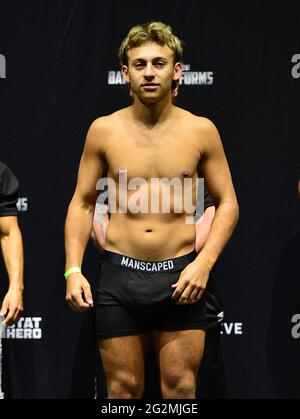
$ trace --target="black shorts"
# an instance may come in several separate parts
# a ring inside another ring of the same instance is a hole
[[[194,252],[176,258],[163,261],[151,262],[139,260],[113,252],[105,251],[100,270],[100,276],[97,294],[96,317],[96,334],[99,339],[132,335],[149,332],[155,330],[174,331],[196,329],[206,330],[222,321],[222,310],[214,289],[214,282],[211,274],[205,291],[199,301],[195,304],[179,305],[171,297],[174,291],[171,287],[178,279],[182,270],[195,259],[198,253]]]

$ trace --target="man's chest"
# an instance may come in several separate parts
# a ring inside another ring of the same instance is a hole
[[[129,180],[140,177],[146,180],[152,178],[166,178],[171,179],[177,177],[181,178],[188,177],[192,177],[196,174],[200,159],[200,153],[195,140],[187,135],[180,136],[176,135],[166,135],[154,138],[132,137],[124,135],[119,138],[115,137],[111,138],[106,154],[109,175],[114,178],[119,177],[120,173],[126,173],[127,179]]]

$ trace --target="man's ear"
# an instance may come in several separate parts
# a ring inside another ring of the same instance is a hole
[[[127,85],[128,83],[129,85],[130,81],[128,69],[128,66],[124,65],[121,66],[121,71],[124,79]]]
[[[174,67],[173,80],[175,81],[179,80],[183,70],[183,67],[181,62],[176,62],[178,63],[175,63]]]

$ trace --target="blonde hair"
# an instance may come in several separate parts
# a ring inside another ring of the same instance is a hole
[[[118,54],[121,65],[128,65],[128,51],[133,48],[138,47],[145,43],[150,42],[154,42],[162,46],[166,45],[173,51],[174,55],[174,63],[178,62],[182,62],[183,56],[183,42],[176,36],[172,32],[171,27],[161,22],[152,21],[154,22],[150,22],[132,27],[125,38],[120,45]]]

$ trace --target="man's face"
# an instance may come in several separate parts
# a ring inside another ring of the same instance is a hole
[[[131,92],[135,95],[143,102],[154,103],[158,101],[168,93],[171,93],[172,80],[178,80],[182,71],[182,67],[181,63],[174,64],[174,55],[171,49],[166,45],[162,46],[153,42],[148,42],[139,47],[133,48],[128,51],[128,66],[123,65],[122,70],[125,81],[130,84]]]

